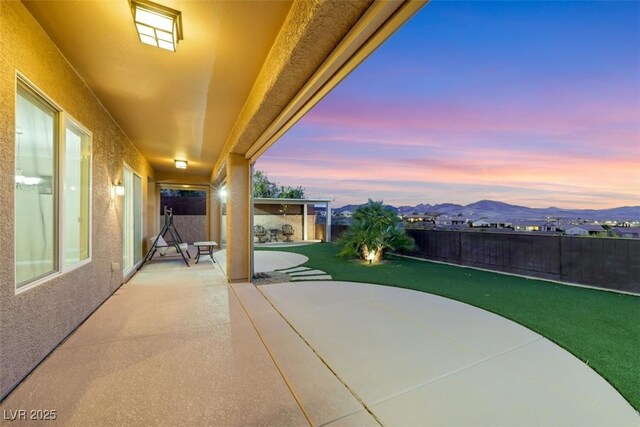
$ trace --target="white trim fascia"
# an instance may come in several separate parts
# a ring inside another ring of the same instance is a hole
[[[302,205],[307,204],[325,204],[330,203],[333,199],[302,199],[280,198],[253,198],[254,204],[298,204]]]

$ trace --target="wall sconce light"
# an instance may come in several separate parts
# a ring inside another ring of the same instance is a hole
[[[228,195],[228,191],[224,187],[219,190],[219,194],[220,198],[224,200]]]
[[[116,196],[124,196],[125,194],[125,189],[123,185],[119,182],[113,185],[113,194]]]
[[[183,39],[182,28],[181,12],[152,2],[147,0],[130,0],[130,5],[134,20],[135,25],[141,42],[145,44],[176,52],[178,41]]]
[[[186,169],[188,165],[188,161],[184,160],[176,160],[178,159],[174,160],[175,164],[175,167],[179,169]]]

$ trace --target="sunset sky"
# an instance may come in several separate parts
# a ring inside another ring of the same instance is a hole
[[[335,198],[335,205],[364,202],[370,198],[396,205],[449,202],[467,204],[484,198],[536,207],[604,208],[627,205],[640,205],[640,2],[464,2],[432,1],[337,87],[258,160],[256,167],[281,184],[306,187],[307,196]]]

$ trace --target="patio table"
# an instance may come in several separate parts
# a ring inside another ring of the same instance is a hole
[[[217,242],[213,241],[199,241],[194,243],[194,247],[195,245],[198,251],[196,258],[196,264],[198,264],[199,259],[201,255],[209,255],[215,264],[215,260],[213,256],[213,251],[214,247],[218,246]]]
[[[277,236],[280,229],[278,228],[271,228],[273,229],[269,229],[270,235],[272,240],[276,242],[278,242]]]

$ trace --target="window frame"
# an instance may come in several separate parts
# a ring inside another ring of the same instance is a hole
[[[14,240],[13,247],[14,290],[16,295],[24,293],[92,262],[93,258],[93,240],[92,236],[93,210],[93,134],[89,129],[67,112],[57,103],[22,73],[16,69],[14,84],[14,136],[17,116],[18,94],[18,86],[36,96],[37,100],[52,108],[56,113],[54,136],[54,215],[54,247],[56,252],[54,256],[54,270],[43,275],[34,278],[30,281],[17,283],[17,229],[15,224],[16,210],[16,195],[15,186],[13,190],[13,236]],[[67,267],[64,266],[64,203],[65,199],[64,184],[66,137],[66,126],[68,122],[86,134],[89,138],[89,149],[90,153],[89,168],[89,213],[88,258],[82,260]],[[15,175],[16,150],[16,142],[14,137],[14,159],[12,175]]]
[[[144,212],[144,192],[143,177],[131,166],[123,159],[122,178],[122,185],[125,185],[125,197],[128,190],[125,184],[124,174],[126,169],[131,172],[131,182],[130,184],[132,197],[131,202],[131,226],[132,238],[135,238],[135,228],[134,224],[135,218],[134,200],[135,194],[134,176],[139,177],[141,182],[140,194],[141,208],[140,217],[141,223],[140,240],[142,245],[141,248],[144,248],[144,221],[145,217]],[[135,263],[135,255],[132,250],[130,255],[132,256],[130,268],[124,265],[124,258],[125,256],[124,249],[125,215],[127,215],[127,210],[125,207],[125,201],[123,200],[121,219],[122,229],[122,244],[123,248],[122,253],[122,269],[123,277],[127,277],[141,265],[145,257],[145,252],[142,250],[140,262]],[[135,247],[132,240],[131,244]]]
[[[60,255],[58,260],[61,273],[63,274],[88,264],[92,261],[93,249],[92,229],[93,185],[93,133],[67,112],[63,111],[60,114],[62,131],[60,136],[61,140],[59,144],[59,152],[58,156],[59,160],[59,207],[58,211],[59,219],[59,243],[58,250]],[[88,257],[65,267],[65,220],[66,194],[64,191],[64,180],[66,169],[66,157],[62,154],[66,154],[66,135],[67,123],[69,123],[89,137],[89,183],[88,187],[89,191],[88,200],[89,205],[88,224]]]

